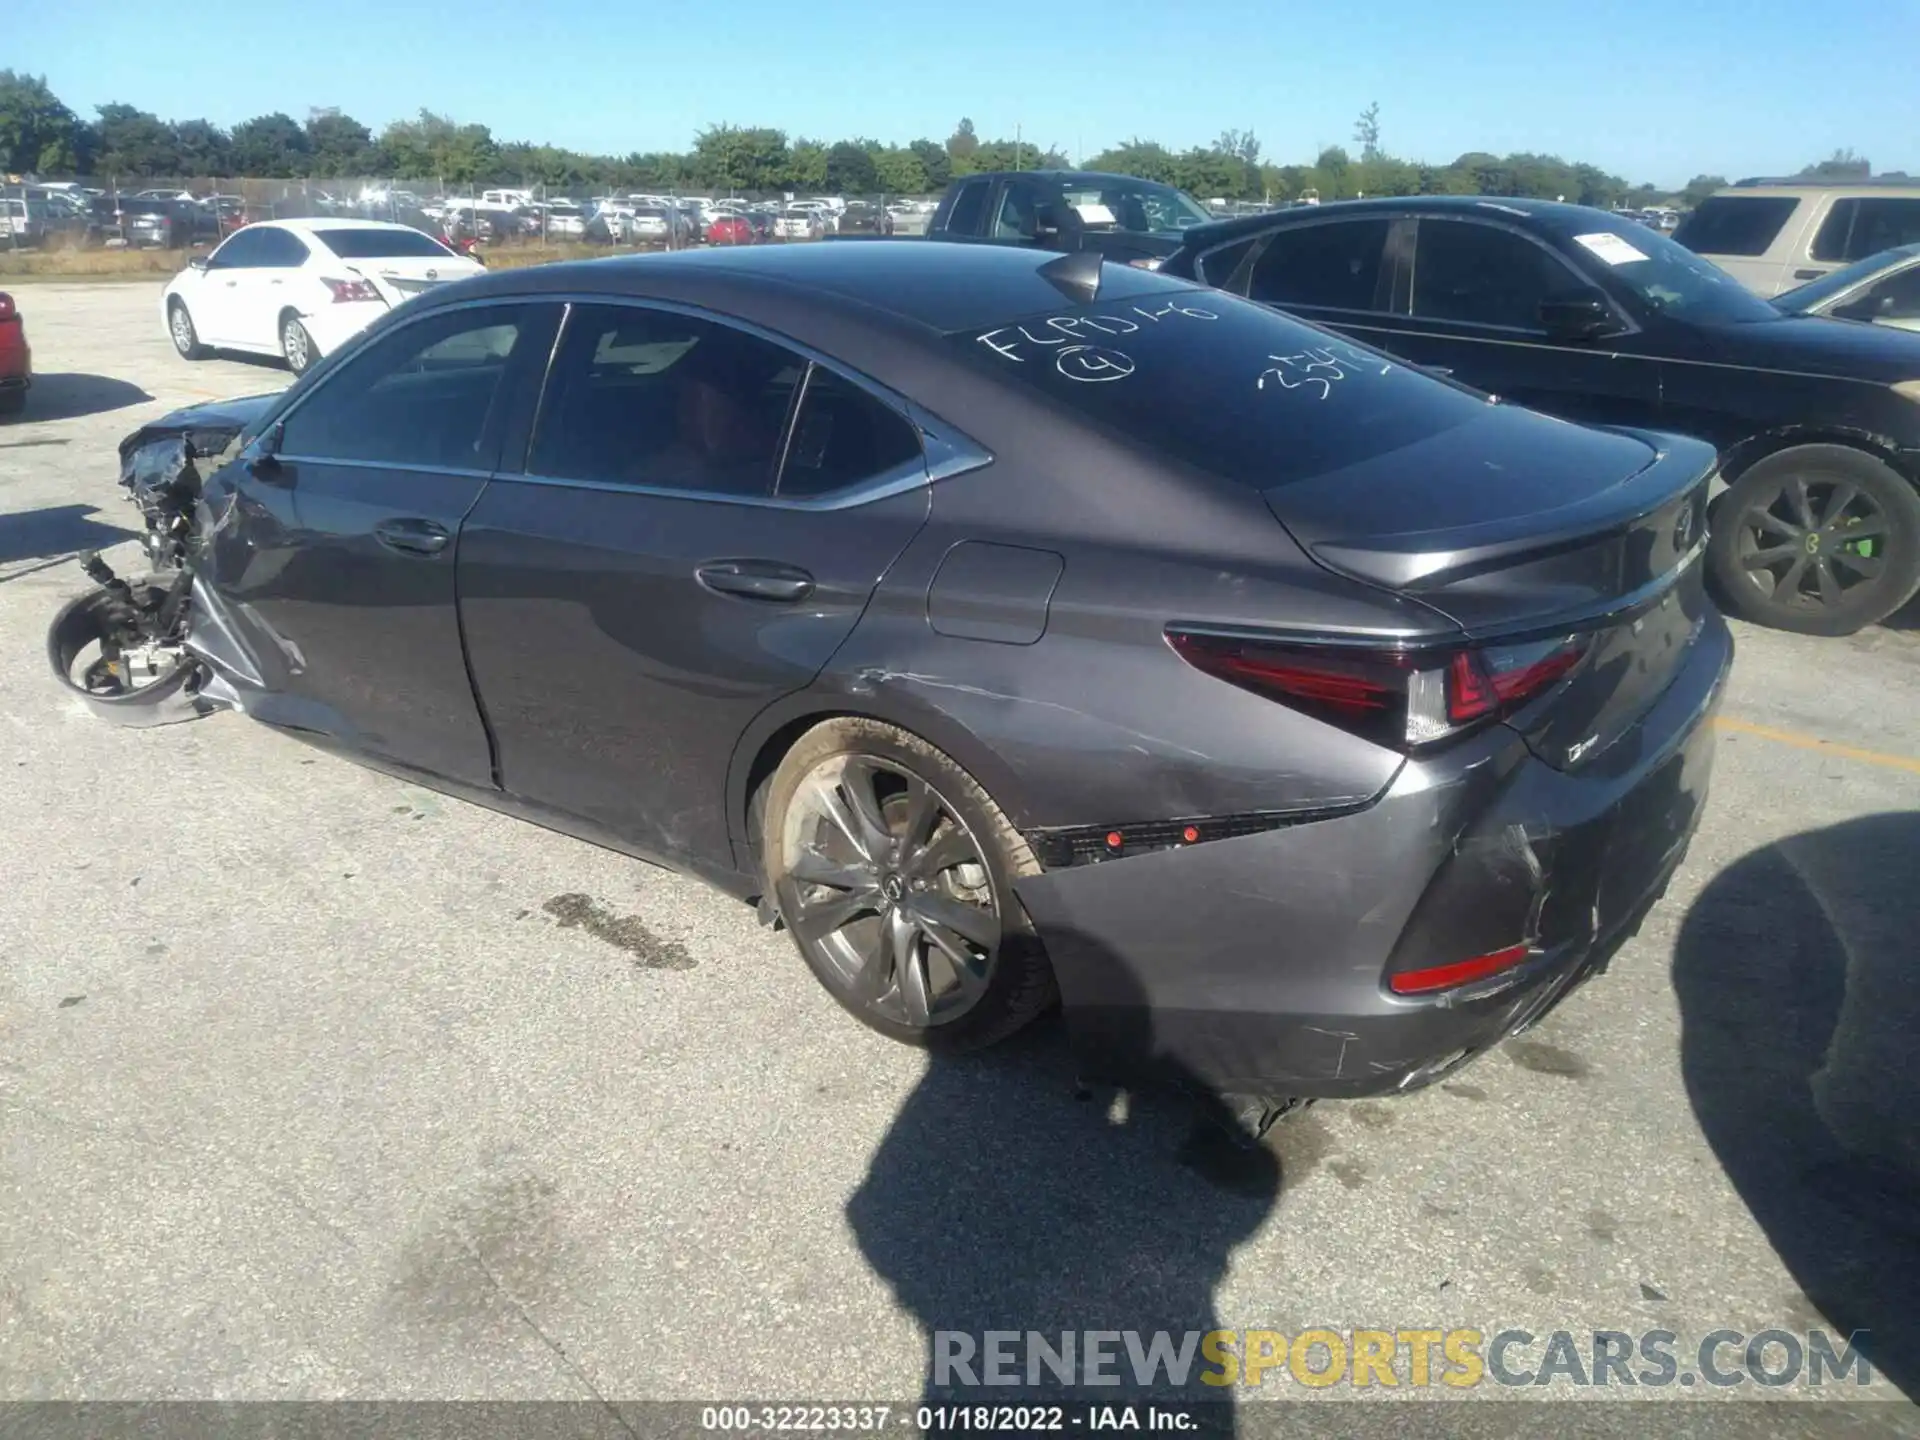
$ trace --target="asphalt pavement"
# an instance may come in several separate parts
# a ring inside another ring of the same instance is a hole
[[[1877,1371],[1920,1395],[1920,1085],[1911,1062],[1920,1041],[1920,612],[1840,641],[1741,628],[1708,816],[1673,890],[1611,969],[1537,1028],[1437,1088],[1390,1102],[1324,1104],[1279,1126],[1261,1157],[1230,1164],[1196,1142],[1178,1103],[1080,1090],[1055,1025],[975,1061],[931,1063],[848,1020],[752,911],[692,881],[354,767],[231,714],[149,732],[109,729],[53,686],[42,640],[52,610],[86,586],[73,552],[128,540],[138,520],[116,485],[115,442],[140,421],[183,403],[282,387],[286,372],[266,362],[178,360],[164,337],[154,284],[20,287],[40,377],[24,419],[0,429],[0,1398],[839,1399],[920,1395],[932,1329],[1472,1329],[1871,1332]]]

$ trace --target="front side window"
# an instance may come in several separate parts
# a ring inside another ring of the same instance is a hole
[[[770,495],[793,400],[807,362],[781,347],[714,322],[632,306],[575,306],[555,360],[527,464],[528,472],[542,477],[741,496]]]
[[[1375,310],[1381,273],[1382,260],[1391,221],[1383,218],[1303,225],[1275,231],[1253,268],[1248,289],[1249,299],[1285,307],[1319,307],[1360,311]],[[1215,267],[1214,257],[1208,257],[1209,279]]]
[[[996,238],[1022,239],[1032,237],[1036,232],[1035,197],[1029,186],[1022,184],[1008,184],[1004,187],[993,231]]]
[[[461,469],[492,469],[495,440],[489,421],[503,395],[504,381],[516,348],[523,343],[538,347],[552,325],[538,321],[532,306],[492,306],[441,312],[391,332],[360,353],[292,410],[284,422],[279,453],[314,459]]]
[[[1547,297],[1578,288],[1584,283],[1567,265],[1543,247],[1517,233],[1494,225],[1422,218],[1417,231],[1412,289],[1412,313],[1421,318],[1541,333],[1540,305]]]
[[[989,182],[980,180],[964,182],[956,193],[945,227],[955,233],[971,234],[979,231],[985,212]]]
[[[1697,254],[1754,257],[1764,255],[1800,203],[1796,197],[1720,195],[1707,198],[1679,224],[1672,238]]]
[[[267,230],[246,228],[237,232],[216,250],[210,258],[209,265],[213,268],[251,268],[267,263],[265,258]]]
[[[1913,328],[1920,319],[1920,265],[1914,265],[1888,276],[1865,288],[1861,295],[1836,308],[1832,313],[1838,317]]]

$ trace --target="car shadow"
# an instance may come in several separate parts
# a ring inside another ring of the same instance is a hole
[[[85,550],[106,548],[134,538],[137,532],[96,521],[97,507],[77,503],[14,513],[0,513],[0,566],[39,559],[58,564]],[[0,579],[15,578],[23,572],[11,572]]]
[[[1856,1331],[1875,1368],[1911,1396],[1920,1393],[1920,1105],[1920,977],[1914,965],[1920,949],[1920,812],[1877,814],[1797,835],[1754,851],[1715,877],[1688,911],[1677,945],[1673,978],[1682,1013],[1681,1070],[1695,1115],[1727,1174],[1803,1293],[1839,1338]],[[1797,1325],[1820,1325],[1794,1295],[1780,1300]]]
[[[1917,593],[1909,602],[1879,622],[1882,627],[1902,631],[1920,631],[1920,593]]]
[[[926,1332],[929,1347],[922,1403],[1111,1402],[1170,1397],[1208,1404],[1209,1428],[1232,1428],[1227,1391],[1200,1382],[1211,1367],[1196,1339],[1217,1326],[1212,1295],[1236,1247],[1258,1228],[1281,1196],[1288,1119],[1259,1144],[1234,1134],[1220,1109],[1172,1076],[1145,1089],[1125,1090],[1085,1080],[1057,1013],[989,1050],[966,1056],[934,1056],[872,1158],[866,1178],[846,1204],[846,1218],[864,1256]],[[1138,1332],[1138,1344],[1151,1345],[1156,1330],[1188,1349],[1192,1367],[1179,1384],[1161,1367],[1143,1385],[1121,1336],[1110,1341],[1118,1383],[1069,1390],[1043,1362],[1029,1360],[1027,1335],[1036,1331],[1050,1348],[1097,1330]],[[987,1385],[985,1331],[1019,1332],[1010,1352],[1016,1385]],[[949,1361],[972,1345],[972,1377]]]
[[[22,419],[33,422],[69,419],[110,412],[151,401],[154,397],[139,386],[118,378],[94,374],[59,372],[35,374]]]

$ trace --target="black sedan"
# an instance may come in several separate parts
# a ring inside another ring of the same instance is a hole
[[[1166,268],[1300,315],[1491,393],[1573,420],[1662,427],[1706,439],[1719,448],[1728,493],[1714,507],[1709,559],[1721,596],[1736,613],[1779,628],[1824,635],[1848,634],[1900,608],[1920,583],[1920,335],[1785,314],[1665,235],[1603,211],[1529,200],[1424,197],[1334,204],[1196,228]]]
[[[1604,964],[1667,884],[1700,815],[1731,637],[1702,592],[1701,539],[1712,448],[1639,430],[1577,428],[1483,398],[1251,303],[1100,257],[880,240],[864,246],[739,247],[499,272],[431,292],[390,313],[280,396],[183,412],[129,437],[125,474],[176,577],[75,602],[53,626],[54,666],[105,713],[142,704],[82,653],[105,638],[143,665],[184,641],[159,693],[244,713],[374,766],[708,880],[784,924],[826,990],[873,1029],[909,1043],[956,1050],[1001,1038],[1060,998],[1095,1063],[1158,1065],[1227,1093],[1282,1097],[1391,1093],[1432,1081],[1538,1017]],[[235,447],[201,482],[191,456]]]

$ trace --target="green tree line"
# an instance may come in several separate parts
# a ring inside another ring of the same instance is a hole
[[[923,194],[942,190],[953,177],[993,170],[1067,165],[1056,145],[981,137],[967,118],[943,141],[923,137],[902,145],[861,137],[829,142],[771,128],[717,124],[698,132],[689,151],[595,155],[544,144],[497,140],[485,124],[463,123],[426,110],[378,132],[337,110],[314,110],[303,123],[277,111],[224,128],[203,119],[167,120],[127,104],[103,104],[89,121],[58,100],[42,78],[0,69],[0,173],[127,179],[240,177],[320,180],[371,177],[459,186],[510,184],[577,190],[586,188]],[[1362,111],[1354,127],[1355,151],[1331,145],[1306,164],[1273,164],[1252,131],[1226,130],[1213,144],[1179,151],[1135,137],[1086,160],[1086,168],[1131,174],[1176,185],[1199,197],[1276,203],[1316,193],[1322,200],[1434,193],[1556,197],[1591,205],[1648,205],[1675,198],[1691,204],[1726,182],[1719,176],[1699,175],[1678,193],[1628,181],[1594,166],[1549,155],[1467,153],[1444,165],[1397,158],[1383,147],[1378,103]],[[1866,160],[1846,150],[1803,170],[1806,175],[1871,174]]]

